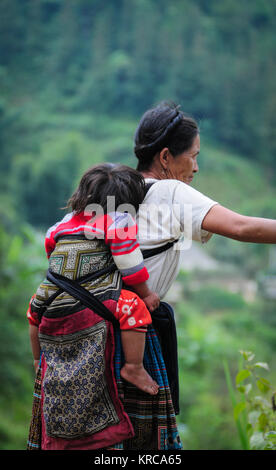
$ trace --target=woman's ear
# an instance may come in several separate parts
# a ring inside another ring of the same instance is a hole
[[[163,169],[167,169],[169,164],[169,160],[170,154],[169,149],[166,147],[161,150],[159,155],[160,163]]]

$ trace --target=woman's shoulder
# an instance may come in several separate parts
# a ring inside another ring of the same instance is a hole
[[[173,197],[176,195],[176,189],[178,193],[190,193],[197,190],[192,188],[187,184],[179,180],[173,179],[165,179],[159,180],[151,178],[147,178],[145,181],[148,188],[147,195],[157,196],[161,195],[167,197],[170,195]]]
[[[160,180],[147,178],[146,183],[150,186],[148,190],[147,194],[144,200],[146,202],[150,202],[154,200],[160,200],[158,201],[166,200],[166,202],[181,203],[204,204],[204,205],[208,202],[215,202],[207,196],[203,194],[188,184],[179,180],[173,179],[164,179]]]
[[[168,191],[173,190],[180,184],[185,184],[178,180],[174,179],[164,179],[160,180],[151,178],[145,178],[146,186],[149,188],[148,191],[155,192],[167,190]]]

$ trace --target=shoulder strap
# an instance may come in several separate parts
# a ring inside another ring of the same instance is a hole
[[[176,243],[178,242],[178,239],[156,248],[144,250],[142,250],[143,258],[146,259],[150,257],[154,256],[168,250],[169,249]]]
[[[58,286],[64,291],[68,292],[72,297],[76,298],[81,301],[81,303],[96,312],[100,316],[106,320],[111,321],[114,326],[119,326],[119,322],[114,316],[111,312],[102,302],[98,300],[96,296],[89,292],[84,288],[77,282],[53,272],[48,269],[47,275],[47,279]]]
[[[110,273],[118,269],[114,262],[108,267],[88,275],[78,278],[78,281],[74,281],[49,270],[47,272],[47,279],[51,282],[59,287],[59,290],[49,297],[49,298],[40,309],[39,313],[41,318],[47,307],[58,295],[64,291],[68,292],[73,297],[81,301],[81,303],[96,312],[100,316],[106,320],[111,321],[115,326],[119,326],[119,322],[105,305],[100,301],[95,296],[80,285],[80,283],[92,280],[99,277],[104,274]],[[178,240],[167,243],[166,245],[156,248],[142,251],[143,257],[145,259],[156,255],[171,248]]]
[[[143,250],[142,249],[143,258],[146,259],[150,257],[154,256],[170,249],[178,240],[174,240],[173,242],[169,242],[166,244],[160,247],[151,249]],[[151,187],[153,185],[157,182],[156,181],[152,181],[145,184],[146,188],[145,190],[145,194],[147,194],[147,193]]]
[[[152,185],[155,184],[155,181],[151,182],[145,183],[145,195],[146,195]]]

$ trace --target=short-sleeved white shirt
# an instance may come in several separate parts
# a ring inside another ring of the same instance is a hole
[[[178,275],[181,263],[185,256],[185,251],[191,246],[192,240],[205,243],[211,238],[212,233],[206,231],[201,228],[202,222],[207,213],[214,205],[218,203],[207,197],[190,186],[180,181],[171,179],[158,180],[150,178],[146,178],[146,183],[154,183],[150,188],[142,204],[137,215],[138,233],[138,241],[142,250],[156,248],[181,237],[182,241],[177,244],[168,250],[160,254],[145,260],[145,265],[147,268],[150,276],[147,282],[150,289],[154,291],[162,298],[163,298]]]

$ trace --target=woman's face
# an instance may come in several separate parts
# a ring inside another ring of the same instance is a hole
[[[197,173],[199,169],[197,159],[197,157],[200,151],[200,138],[199,133],[194,139],[192,146],[188,150],[174,157],[171,154],[168,163],[166,170],[167,178],[176,179],[181,181],[189,185],[192,181],[195,173]]]

